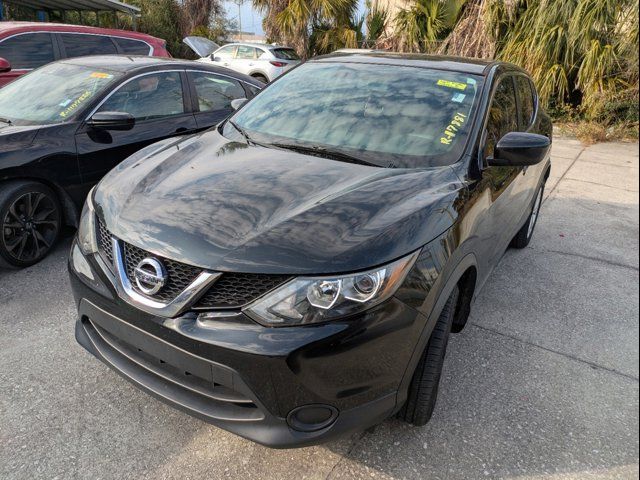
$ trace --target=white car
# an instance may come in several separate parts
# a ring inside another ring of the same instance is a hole
[[[296,65],[301,61],[294,49],[275,45],[246,43],[233,43],[220,47],[212,41],[202,37],[187,37],[183,40],[199,57],[198,62],[211,63],[228,68],[255,78],[265,83],[272,81],[287,70]]]

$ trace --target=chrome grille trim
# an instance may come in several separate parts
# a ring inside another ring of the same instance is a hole
[[[115,283],[119,296],[132,305],[148,313],[166,317],[174,317],[180,314],[185,310],[216,280],[220,277],[221,273],[216,273],[204,271],[199,274],[194,281],[172,300],[168,302],[158,301],[137,292],[133,287],[128,277],[123,251],[123,246],[121,241],[112,236],[112,242],[115,271],[119,281]]]

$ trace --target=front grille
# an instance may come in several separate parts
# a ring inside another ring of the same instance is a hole
[[[164,302],[170,302],[187,288],[197,277],[202,271],[202,269],[172,260],[160,257],[128,243],[122,242],[124,246],[124,256],[126,272],[127,276],[133,287],[137,290],[134,274],[134,269],[144,258],[151,257],[158,259],[165,267],[167,272],[167,281],[160,291],[152,296],[153,299]]]
[[[112,237],[105,224],[99,217],[96,217],[97,221],[96,229],[98,248],[99,252],[103,258],[110,268],[113,266],[113,250]]]
[[[223,273],[194,306],[197,309],[207,309],[218,308],[225,309],[240,308],[252,302],[263,295],[290,280],[292,276],[282,275],[231,273]],[[131,244],[119,241],[123,247],[125,268],[127,276],[133,288],[140,293],[135,282],[134,269],[144,258],[151,257],[157,258],[165,266],[167,273],[167,281],[160,291],[150,297],[156,300],[167,303],[173,300],[189,286],[203,270],[199,268],[155,255]],[[112,234],[101,219],[97,218],[96,230],[99,252],[111,269],[114,257],[113,253]]]
[[[288,281],[292,277],[285,275],[251,274],[235,273],[224,273],[209,289],[197,303],[194,308],[240,308],[250,303],[261,296]]]

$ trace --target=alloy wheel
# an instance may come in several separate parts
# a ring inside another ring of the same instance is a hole
[[[2,239],[6,252],[14,259],[20,262],[31,262],[43,257],[50,248],[57,237],[60,224],[57,206],[54,200],[44,193],[40,192],[30,192],[21,195],[11,204],[2,222]]]

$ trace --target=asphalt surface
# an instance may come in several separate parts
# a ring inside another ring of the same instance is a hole
[[[465,331],[452,337],[444,369],[442,386],[433,421],[424,428],[414,428],[392,419],[368,431],[323,446],[285,451],[269,450],[187,416],[145,395],[86,353],[73,340],[75,312],[66,273],[66,257],[70,241],[65,239],[47,260],[25,271],[0,272],[0,479],[214,479],[221,478],[284,479],[399,478],[450,479],[501,478],[535,479],[638,478],[638,214],[638,144],[601,144],[587,148],[571,139],[557,139],[554,144],[553,170],[532,245],[523,251],[508,251],[480,295]]]

